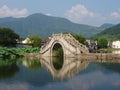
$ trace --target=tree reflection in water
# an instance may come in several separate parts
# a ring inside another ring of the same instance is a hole
[[[0,65],[0,79],[5,79],[12,78],[19,70],[19,68],[16,64],[16,59],[4,60],[0,59],[1,64]]]
[[[30,69],[37,70],[41,68],[41,65],[40,60],[39,60],[36,58],[24,58],[23,61],[23,65]]]

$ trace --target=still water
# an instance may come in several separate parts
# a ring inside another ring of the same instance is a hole
[[[27,59],[25,58],[19,59],[15,62],[8,64],[9,63],[7,60],[7,63],[3,64],[0,65],[0,90],[120,90],[120,60],[116,61],[112,60],[113,61],[107,60],[98,60],[94,61],[82,60],[78,60],[74,58],[64,58],[64,61],[63,59],[55,58],[49,57],[51,58],[33,59]]]

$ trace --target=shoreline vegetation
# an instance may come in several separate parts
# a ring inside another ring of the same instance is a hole
[[[20,59],[25,57],[26,58],[25,56],[26,54],[35,53],[34,55],[35,57],[38,52],[39,54],[40,48],[37,47],[33,48],[12,48],[4,47],[0,47],[0,67],[3,66],[9,66],[15,63],[20,60]],[[31,57],[30,55],[29,58]]]
[[[9,58],[13,58],[24,57],[24,54],[29,53],[39,53],[40,52],[40,48],[37,47],[33,48],[10,48],[4,47],[0,47],[0,58],[8,59]]]
[[[17,58],[25,57],[26,58],[41,58],[41,56],[39,52],[40,52],[40,48],[36,47],[37,48],[14,48],[0,47],[0,62],[2,62],[7,61],[7,62],[14,59],[15,60]],[[118,50],[120,50],[120,49],[114,49],[108,48],[106,49],[99,49],[103,52],[97,53],[91,53],[87,54],[83,54],[81,55],[83,56],[79,55],[74,58],[80,59],[87,60],[91,59],[89,60],[93,59],[94,60],[100,59],[98,60],[103,60],[108,59],[106,60],[111,59],[109,60],[116,59],[116,60],[120,59],[120,54],[115,54],[111,53],[111,51]]]
[[[34,60],[38,59],[36,60],[40,59],[44,59],[39,52],[40,52],[40,48],[14,48],[0,47],[0,67],[2,66],[7,67],[5,66],[10,66],[18,62],[21,62],[22,58],[29,59],[27,60],[31,59]],[[99,61],[103,62],[107,61],[110,62],[108,61],[113,62],[120,62],[120,54],[104,53],[91,53],[87,54],[84,54],[73,57],[74,59],[79,60],[91,61],[95,62]],[[56,62],[61,65],[60,62],[54,61]],[[55,57],[59,59],[62,57]],[[48,59],[51,57],[47,57]],[[58,53],[60,52],[55,51]],[[63,59],[64,61],[64,56]],[[71,57],[66,57],[69,58]]]
[[[32,56],[36,55],[34,56],[40,55],[39,52],[40,52],[40,48],[38,47],[34,47],[30,48],[32,47],[22,48],[16,48],[18,47],[12,48],[4,47],[0,47],[0,58],[11,58],[24,56],[22,57],[26,56],[30,56],[28,55]],[[98,53],[113,53],[111,52],[116,50],[117,51],[118,50],[119,52],[120,49],[108,48],[102,48],[104,49],[99,49],[100,52]],[[56,52],[57,54],[57,51]],[[59,51],[58,52],[59,54]]]

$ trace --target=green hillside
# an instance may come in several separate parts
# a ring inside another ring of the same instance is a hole
[[[118,40],[119,39],[120,41],[120,24],[117,24],[117,25],[110,28],[106,29],[100,33],[94,36],[97,37],[104,37],[109,40]]]
[[[101,28],[86,25],[73,23],[70,21],[64,18],[63,18],[48,16],[41,14],[35,14],[31,15],[25,18],[10,18],[12,17],[5,18],[1,18],[0,21],[0,27],[8,27],[12,29],[22,37],[25,37],[31,35],[39,35],[43,37],[45,37],[51,35],[53,33],[69,32],[74,33],[81,34],[85,36],[86,37],[90,37],[102,31],[102,29],[99,29]]]
[[[110,28],[114,26],[114,24],[109,23],[105,23],[101,25],[100,28],[106,29]]]

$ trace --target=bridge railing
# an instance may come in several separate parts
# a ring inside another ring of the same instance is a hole
[[[45,44],[41,46],[41,53],[45,51],[48,47],[51,40],[51,37],[49,37],[49,41],[45,43]]]
[[[83,50],[83,51],[87,50],[85,51],[88,52],[88,50],[86,46],[80,43],[70,34],[65,34],[63,35],[65,40],[72,45],[72,46],[77,47]]]

